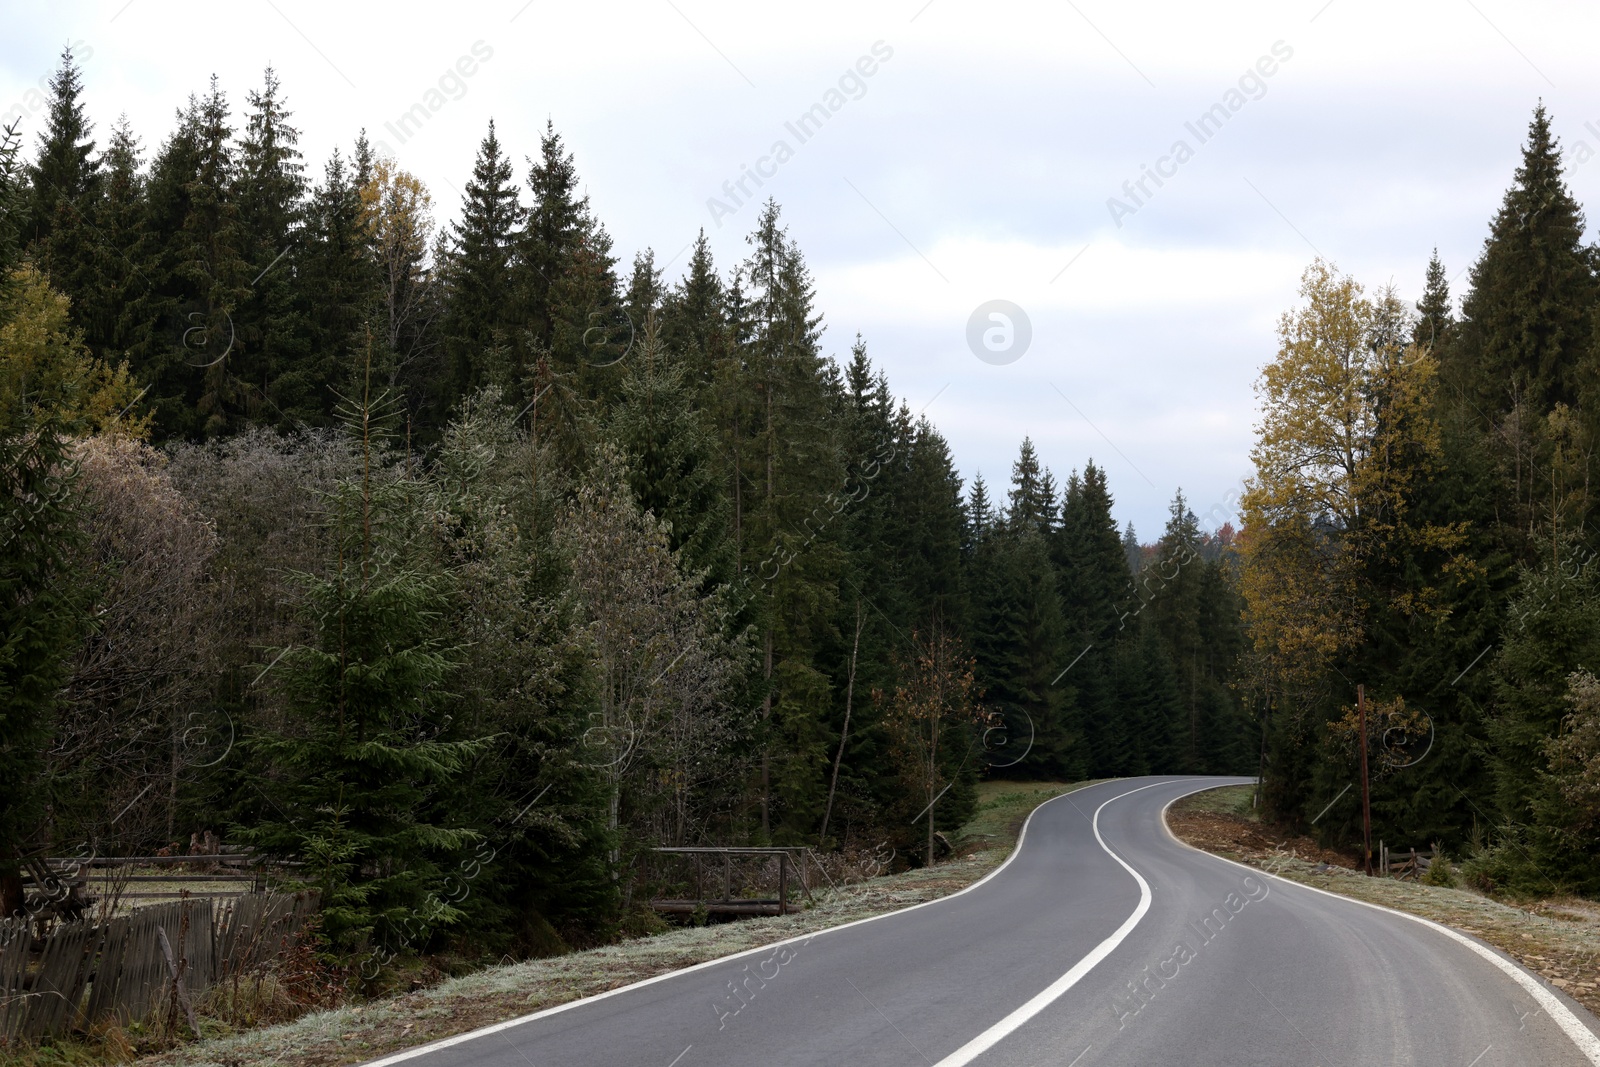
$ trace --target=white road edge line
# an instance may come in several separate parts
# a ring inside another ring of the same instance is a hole
[[[1600,1067],[1600,1038],[1591,1030],[1533,975],[1480,942],[1442,924],[1402,911],[1324,890],[1295,881],[1201,850],[1177,838],[1165,821],[1167,810],[1181,797],[1177,797],[1163,808],[1161,821],[1166,834],[1183,847],[1259,875],[1266,875],[1288,886],[1298,887],[1336,900],[1355,904],[1409,920],[1429,928],[1468,948],[1506,974],[1536,1001],[1595,1067]]]
[[[972,885],[949,895],[897,910],[810,932],[719,957],[539,1011],[402,1051],[361,1064],[356,1067],[386,1067],[497,1033],[540,1019],[663,981],[798,942],[807,942],[816,937],[942,903],[975,890],[1000,874],[1021,852],[1028,828],[1033,818],[1044,806],[1105,782],[1095,782],[1045,800],[1029,813],[1011,853],[998,867]]]
[[[1109,848],[1099,830],[1098,821],[1103,808],[1121,798],[1146,789],[1179,784],[1169,780],[1138,787],[1108,799],[1096,808],[1092,821],[1094,835],[1101,848],[1135,878],[1140,890],[1140,902],[1131,915],[1110,935],[1049,986],[963,1046],[939,1061],[933,1067],[963,1067],[1023,1025],[1067,992],[1122,943],[1133,931],[1149,910],[1152,900],[1152,893],[1148,883],[1136,870]]]

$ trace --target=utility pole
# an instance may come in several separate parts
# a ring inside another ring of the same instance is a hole
[[[1365,874],[1369,877],[1373,875],[1372,862],[1370,796],[1368,767],[1368,749],[1366,708],[1364,697],[1364,685],[1357,685],[1361,762],[1363,824],[1364,864]]]

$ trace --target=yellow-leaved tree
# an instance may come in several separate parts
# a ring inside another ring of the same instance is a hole
[[[70,434],[109,433],[144,438],[149,431],[150,415],[135,415],[133,408],[142,392],[124,362],[113,365],[89,355],[80,331],[70,325],[70,299],[51,287],[43,273],[25,260],[11,271],[0,291],[0,436],[26,431],[41,416],[49,417]]]
[[[1464,524],[1439,525],[1413,518],[1414,493],[1440,462],[1439,430],[1431,412],[1438,366],[1428,349],[1409,344],[1405,308],[1391,289],[1369,299],[1360,284],[1319,258],[1303,273],[1300,289],[1301,305],[1280,317],[1278,356],[1263,369],[1257,388],[1262,407],[1251,476],[1240,504],[1243,516],[1241,589],[1262,679],[1281,695],[1315,688],[1335,658],[1361,642],[1367,610],[1377,602],[1408,616],[1441,611],[1434,587],[1383,581],[1380,576],[1409,554],[1436,550],[1446,558],[1442,574],[1471,566],[1455,554],[1465,539]]]
[[[359,189],[365,226],[378,264],[381,314],[379,320],[384,347],[383,371],[389,387],[397,387],[407,370],[430,355],[436,344],[434,331],[427,328],[440,303],[434,298],[430,254],[434,231],[431,196],[420,179],[394,165],[391,160],[381,158],[374,162],[371,178]]]

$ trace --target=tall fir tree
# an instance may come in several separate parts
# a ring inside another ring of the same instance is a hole
[[[1434,249],[1427,268],[1423,295],[1416,305],[1418,316],[1412,332],[1412,343],[1441,351],[1448,343],[1455,320],[1454,307],[1444,266],[1438,255],[1438,250]]]
[[[446,407],[491,381],[507,385],[513,373],[509,364],[517,323],[512,284],[513,245],[523,216],[518,187],[512,183],[512,167],[499,142],[492,119],[466,186],[460,220],[453,223],[446,272],[445,345],[451,370],[444,400]],[[368,179],[358,175],[360,184]]]
[[[94,153],[93,127],[85,112],[81,71],[68,44],[62,51],[59,67],[50,80],[49,118],[40,138],[39,156],[29,172],[31,190],[28,217],[27,243],[39,266],[46,271],[53,287],[67,295],[75,305],[74,322],[81,327],[87,324],[79,309],[92,288],[97,258],[114,250],[102,247],[93,219],[102,184],[101,163]]]
[[[637,356],[628,362],[622,398],[607,426],[608,435],[630,462],[629,479],[639,506],[668,525],[671,546],[690,573],[700,574],[707,591],[724,587],[735,579],[736,568],[716,452],[716,442],[705,416],[692,406],[693,393],[679,359],[662,344],[655,315],[651,312],[642,323]]]
[[[94,354],[104,359],[126,354],[137,334],[132,312],[151,283],[139,264],[145,245],[145,187],[139,143],[124,113],[114,127],[105,153],[101,156],[102,194],[94,205],[93,221],[98,243],[91,282],[80,295],[75,317],[83,324],[86,343]]]
[[[1025,437],[1012,471],[1012,485],[1008,495],[1009,505],[1007,522],[1014,527],[1031,525],[1042,533],[1048,533],[1054,525],[1056,505],[1053,477],[1041,464],[1031,439]]]
[[[303,608],[314,636],[310,644],[283,650],[280,674],[290,716],[281,729],[259,731],[248,742],[258,761],[256,788],[271,801],[240,834],[270,854],[303,856],[305,880],[321,889],[324,928],[337,949],[362,955],[416,945],[462,916],[444,896],[444,864],[481,839],[481,833],[458,822],[462,807],[454,801],[461,776],[487,748],[486,738],[453,736],[444,698],[460,652],[446,645],[439,629],[451,595],[447,576],[431,567],[416,545],[416,485],[385,467],[386,399],[363,392],[345,415],[361,461],[360,473],[339,485],[330,502],[332,562],[324,576],[303,575]]]
[[[1204,764],[1206,692],[1208,688],[1205,636],[1201,628],[1205,568],[1197,519],[1179,490],[1169,507],[1169,518],[1149,576],[1139,583],[1141,605],[1148,608],[1147,626],[1162,642],[1169,667],[1177,672],[1177,695],[1182,707],[1182,718],[1172,725],[1178,734],[1176,761],[1184,770],[1197,771]]]
[[[1132,749],[1139,742],[1125,710],[1118,705],[1117,675],[1121,646],[1138,633],[1126,621],[1137,616],[1124,549],[1112,513],[1113,501],[1103,470],[1090,459],[1081,475],[1069,478],[1058,529],[1051,539],[1052,558],[1059,585],[1064,627],[1063,667],[1067,669],[1058,685],[1070,686],[1075,697],[1073,713],[1084,751],[1084,766],[1094,773],[1111,773],[1107,768],[1130,765]]]
[[[264,72],[262,90],[248,93],[249,111],[241,141],[233,194],[238,215],[238,253],[250,275],[247,290],[234,315],[234,374],[249,383],[251,393],[260,396],[256,418],[285,430],[300,424],[322,422],[323,409],[302,396],[299,387],[316,355],[311,351],[304,272],[307,244],[304,166],[298,148],[299,132],[291,123],[276,72],[269,66]]]
[[[838,565],[837,532],[825,526],[813,537],[806,522],[843,483],[843,460],[825,429],[826,405],[820,351],[821,316],[814,310],[814,285],[801,252],[781,224],[778,206],[769,200],[747,240],[751,252],[739,271],[749,297],[742,313],[748,331],[729,384],[743,396],[743,416],[735,424],[733,479],[750,487],[750,500],[742,515],[736,499],[735,530],[747,576],[759,581],[760,749],[757,790],[762,837],[770,837],[784,820],[809,837],[820,819],[818,784],[824,774],[826,743],[820,724],[830,701],[828,680],[816,664],[816,652],[836,611]]]
[[[310,194],[303,240],[307,249],[297,265],[305,304],[308,339],[306,355],[284,369],[272,382],[277,405],[283,412],[294,412],[297,421],[312,426],[333,425],[337,391],[344,387],[347,376],[344,371],[354,365],[353,353],[364,349],[364,327],[375,313],[378,280],[370,245],[370,229],[364,216],[354,158],[347,161],[336,148],[324,168],[323,180]],[[356,150],[359,156],[365,147],[364,135]]]
[[[727,315],[725,287],[715,268],[708,241],[702,228],[694,244],[689,264],[682,279],[663,297],[662,332],[664,343],[684,360],[692,384],[698,392],[707,389],[713,380],[714,368],[724,355],[731,340]]]
[[[518,300],[526,318],[527,344],[534,350],[551,348],[554,343],[558,297],[551,292],[571,266],[571,259],[580,247],[593,238],[595,228],[587,197],[580,195],[575,159],[549,120],[541,138],[539,160],[530,162],[528,181],[530,203],[526,225],[517,236],[517,272]]]
[[[1501,418],[1522,404],[1533,414],[1544,414],[1554,403],[1576,404],[1582,384],[1596,374],[1590,361],[1591,311],[1597,294],[1591,253],[1581,244],[1586,220],[1564,181],[1560,150],[1542,102],[1535,110],[1519,168],[1494,220],[1482,254],[1473,266],[1456,339],[1442,365],[1444,383],[1491,418]]]

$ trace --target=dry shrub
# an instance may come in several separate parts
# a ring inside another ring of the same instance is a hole
[[[320,951],[319,917],[313,917],[283,951],[258,968],[225,977],[203,995],[196,1007],[201,1014],[240,1028],[263,1026],[291,1021],[309,1012],[337,1007],[344,1003],[351,974],[346,969],[331,963]]]

